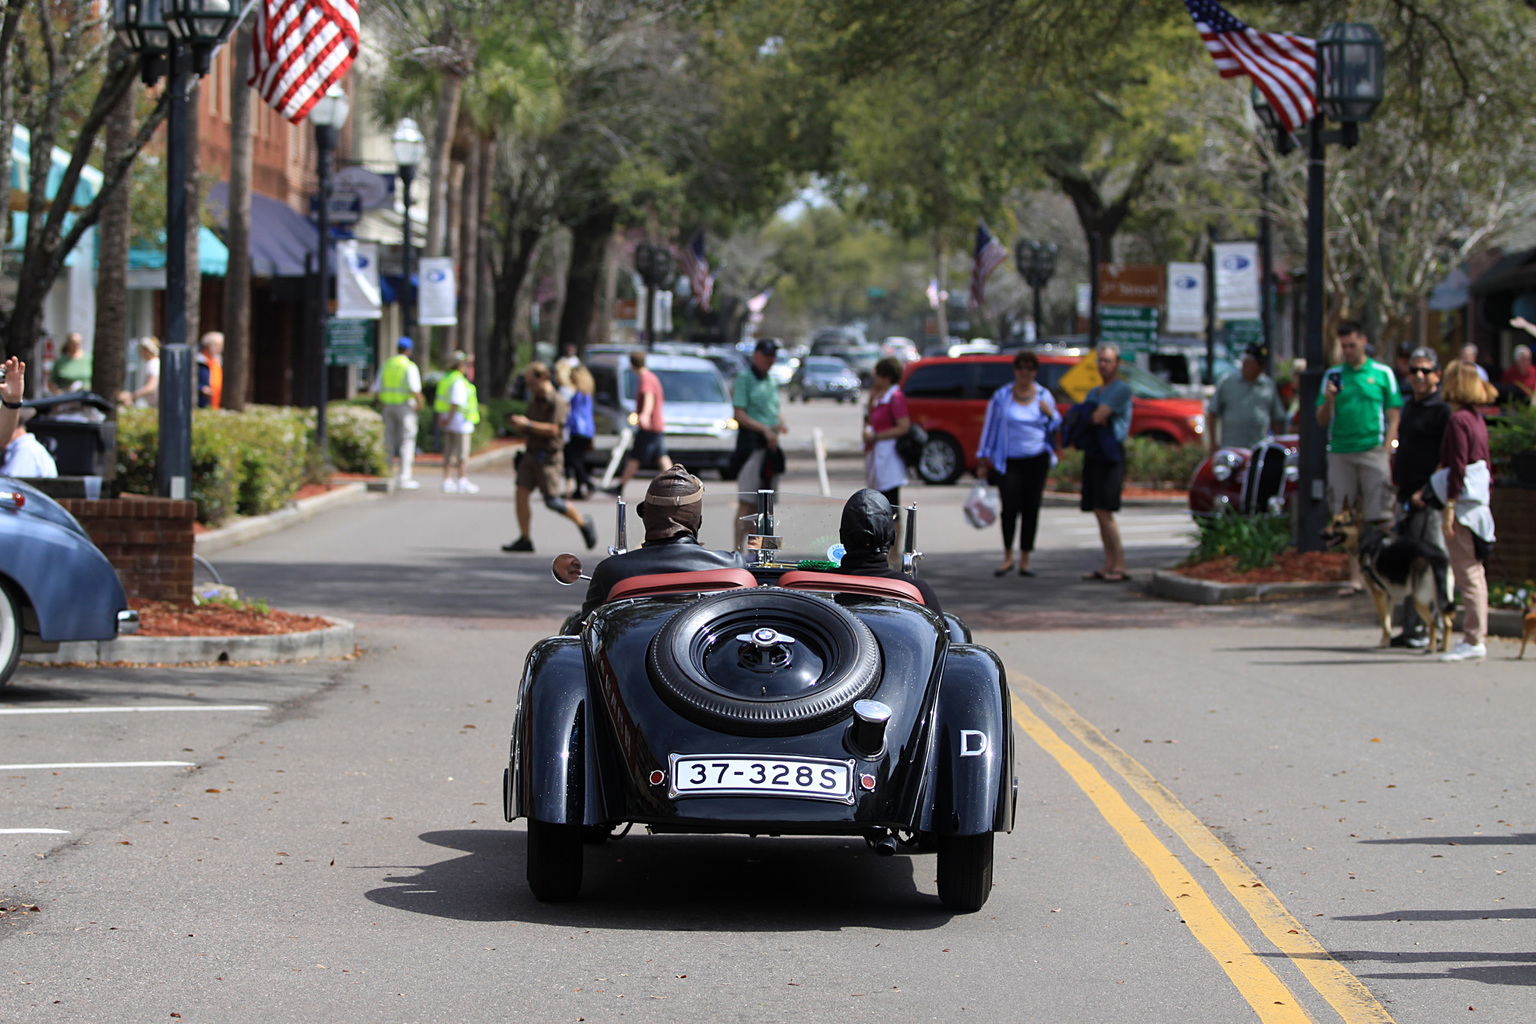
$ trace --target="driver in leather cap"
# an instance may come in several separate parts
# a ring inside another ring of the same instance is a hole
[[[840,539],[845,549],[840,571],[846,574],[886,578],[904,581],[915,585],[921,593],[926,607],[937,614],[942,612],[939,600],[931,585],[919,577],[889,567],[888,552],[895,540],[895,512],[887,499],[880,491],[866,488],[854,493],[845,504],[840,525]]]
[[[739,553],[706,549],[699,544],[697,536],[702,520],[703,484],[680,464],[674,464],[653,479],[637,511],[645,527],[645,538],[642,547],[602,560],[594,570],[585,601],[578,616],[582,618],[604,602],[613,586],[621,580],[641,575],[725,568],[745,568],[745,561]]]

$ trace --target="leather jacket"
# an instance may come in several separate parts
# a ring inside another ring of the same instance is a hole
[[[713,550],[702,547],[694,536],[681,532],[675,538],[648,541],[640,548],[604,559],[593,571],[586,598],[578,617],[583,619],[594,609],[603,603],[612,587],[621,580],[647,574],[693,571],[728,567],[745,568],[746,563],[739,553]]]

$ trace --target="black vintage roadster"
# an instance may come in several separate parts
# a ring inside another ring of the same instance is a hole
[[[794,498],[780,498],[777,536],[773,495],[762,491],[751,567],[633,577],[616,584],[604,605],[531,648],[522,678],[504,789],[505,819],[528,818],[527,878],[540,901],[571,900],[581,889],[584,844],[622,826],[640,824],[652,832],[864,836],[876,854],[891,855],[900,847],[936,851],[939,898],[952,911],[973,912],[986,902],[992,885],[994,832],[1011,831],[1016,795],[1008,696],[1003,667],[994,652],[972,643],[960,619],[928,610],[911,582],[837,573],[836,507],[830,509],[799,543],[809,558],[790,556],[791,534],[815,520]],[[907,509],[905,566],[916,568],[916,508]],[[553,570],[564,584],[581,578],[576,556],[561,555]],[[618,508],[620,551],[624,542],[624,506]]]

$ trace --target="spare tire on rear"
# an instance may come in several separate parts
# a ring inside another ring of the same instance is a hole
[[[709,728],[740,735],[771,736],[812,732],[846,716],[854,702],[874,692],[880,681],[880,653],[873,634],[861,620],[828,598],[778,588],[753,588],[705,597],[682,609],[664,624],[650,645],[648,657],[651,679],[659,695],[678,713]]]

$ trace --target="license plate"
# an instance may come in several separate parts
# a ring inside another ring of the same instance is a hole
[[[818,758],[748,755],[672,755],[668,756],[671,764],[669,796],[710,795],[747,795],[786,796],[854,803],[854,761]]]

